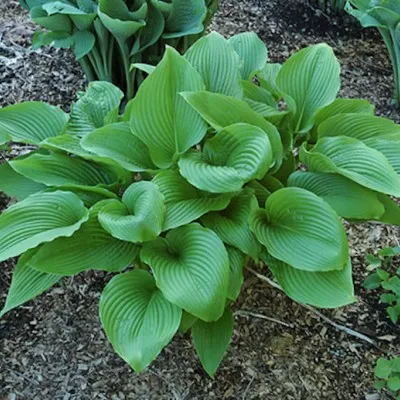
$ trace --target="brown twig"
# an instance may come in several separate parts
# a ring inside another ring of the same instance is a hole
[[[239,310],[234,313],[234,315],[249,317],[252,317],[261,319],[268,320],[268,321],[282,325],[286,327],[293,327],[293,325],[287,323],[271,317],[266,316],[261,314],[255,313],[249,311],[243,310]]]

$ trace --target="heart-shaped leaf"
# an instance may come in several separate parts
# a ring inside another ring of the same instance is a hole
[[[199,189],[214,193],[226,193],[240,190],[245,183],[255,178],[262,178],[273,164],[273,151],[267,135],[261,128],[247,124],[237,124],[226,127],[206,142],[202,153],[193,150],[182,156],[179,162],[180,172],[188,181]]]
[[[100,301],[100,318],[108,338],[118,354],[138,373],[142,371],[158,356],[161,351],[169,342],[177,331],[179,327],[182,312],[180,308],[170,303],[157,288],[153,277],[147,272],[143,270],[135,270],[133,271],[115,276],[105,288]]]
[[[314,272],[319,272],[343,269],[348,259],[348,244],[344,228],[334,210],[324,201],[313,193],[303,189],[290,187],[278,190],[269,197],[266,203],[265,209],[260,209],[253,213],[250,226],[260,242],[264,245],[273,257],[285,262],[297,269]]]
[[[71,236],[88,218],[88,211],[84,206],[81,200],[73,193],[63,192],[58,191],[51,193],[42,193],[34,194],[22,201],[10,207],[0,215],[0,261],[19,255],[29,249],[33,248],[42,243],[51,241],[58,237],[67,236]]]
[[[154,239],[161,233],[165,216],[165,210],[164,197],[156,185],[150,182],[143,181],[132,184],[124,193],[122,199],[122,203],[118,201],[113,201],[103,207],[99,213],[99,220],[103,228],[114,237],[121,240],[135,243],[149,241]]]
[[[151,266],[158,286],[168,300],[204,321],[216,321],[222,316],[225,306],[229,282],[229,258],[223,243],[214,232],[197,224],[190,224],[170,231],[165,238],[159,238],[152,242],[145,243],[141,252],[141,260]]]

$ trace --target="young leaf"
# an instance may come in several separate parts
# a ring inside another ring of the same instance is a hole
[[[152,242],[145,243],[141,252],[141,260],[152,268],[158,286],[168,300],[204,321],[216,321],[222,316],[227,295],[229,280],[229,260],[227,252],[222,242],[214,232],[197,224],[191,224],[171,230],[164,238],[159,238]]]
[[[220,94],[199,91],[190,93],[180,93],[184,98],[211,126],[218,131],[231,125],[239,123],[244,123],[256,126],[260,128],[267,134],[271,144],[274,156],[274,169],[278,170],[281,164],[283,155],[283,147],[279,133],[275,126],[270,123],[250,108],[250,106],[244,101]]]
[[[388,389],[394,392],[396,392],[400,390],[400,376],[393,376],[388,379],[387,384]]]
[[[219,366],[229,345],[233,333],[234,323],[234,319],[231,311],[228,307],[222,316],[218,321],[212,322],[205,322],[200,320],[195,323],[192,328],[192,333],[193,343],[197,353],[204,368],[209,375],[213,378]]]
[[[44,139],[60,135],[63,131],[68,120],[68,115],[60,109],[41,102],[27,102],[5,107],[0,109],[0,133],[6,134],[15,142],[20,142],[32,144],[38,144]]]
[[[286,294],[292,299],[297,302],[323,308],[335,308],[344,306],[355,302],[354,289],[352,278],[352,271],[350,258],[344,269],[338,271],[316,272],[305,271],[294,268],[287,264],[274,260],[271,263],[271,257],[265,261]]]
[[[62,277],[61,275],[57,275],[42,273],[31,268],[28,263],[32,255],[36,250],[30,250],[23,254],[20,258],[14,270],[10,288],[6,300],[6,302],[2,310],[0,310],[0,318],[13,309],[38,296],[47,290],[59,281]]]
[[[400,196],[400,179],[386,158],[383,154],[367,146],[359,140],[343,136],[336,137],[325,137],[319,140],[311,150],[307,151],[304,146],[301,148],[300,157],[301,161],[305,163],[311,171],[317,172],[336,173],[342,175],[355,182],[361,185],[376,191],[396,196]]]
[[[379,274],[373,273],[366,278],[363,285],[366,289],[370,289],[371,290],[379,288],[381,285],[381,280],[378,275]]]
[[[218,195],[202,192],[187,182],[177,171],[169,170],[165,170],[156,175],[153,181],[159,188],[165,199],[166,211],[165,222],[164,220],[163,231],[169,230],[180,226],[188,224],[196,220],[208,212],[223,210],[229,204],[232,194],[224,194]]]
[[[229,43],[235,50],[239,56],[242,63],[241,70],[242,78],[246,80],[250,77],[251,73],[262,69],[266,64],[268,57],[268,52],[266,46],[256,33],[252,32],[245,32],[233,36],[229,39]]]
[[[284,188],[272,194],[267,200],[265,209],[260,209],[253,213],[250,223],[250,227],[258,239],[267,249],[272,256],[298,269],[313,272],[323,272],[343,269],[348,260],[348,244],[344,228],[335,212],[329,205],[316,195],[306,190],[298,188]]]
[[[51,273],[63,275],[75,275],[84,271],[93,269],[114,272],[118,272],[128,267],[139,254],[139,246],[132,243],[121,241],[113,237],[103,229],[98,220],[98,214],[100,210],[110,202],[110,200],[99,201],[89,212],[89,219],[72,236],[58,238],[49,243],[42,245],[29,261],[29,265],[36,270],[47,273]]]
[[[148,146],[153,162],[160,168],[167,168],[175,161],[177,157],[202,140],[207,130],[207,126],[200,116],[180,97],[179,92],[186,90],[204,90],[204,85],[198,73],[187,61],[171,48],[167,48],[164,56],[154,72],[144,81],[130,107],[130,114],[131,128],[134,134]]]
[[[203,153],[193,150],[182,156],[179,162],[180,172],[188,181],[199,189],[213,193],[226,193],[238,191],[246,183],[255,178],[260,178],[264,176],[273,163],[273,152],[268,137],[262,129],[248,124],[236,124],[223,129],[205,143]]]
[[[295,132],[307,132],[312,126],[312,118],[315,112],[320,108],[325,106],[334,101],[339,90],[340,86],[340,66],[331,48],[325,44],[317,44],[304,49],[291,56],[283,65],[279,72],[276,80],[276,84],[281,91],[285,93],[285,99],[289,105],[293,100],[295,105],[293,119],[291,123],[291,129]]]
[[[204,216],[201,220],[204,225],[210,229],[214,230],[221,239],[226,243],[237,248],[242,252],[250,256],[255,259],[257,259],[261,250],[261,246],[254,235],[251,231],[248,223],[251,213],[258,208],[258,203],[256,198],[252,192],[248,189],[243,191],[238,195],[232,198],[231,202],[225,209],[220,212],[212,212]]]
[[[391,361],[383,358],[379,358],[377,361],[375,368],[375,376],[380,379],[385,379],[389,377],[392,371],[392,365]]]
[[[22,201],[10,207],[0,215],[0,261],[19,255],[29,249],[33,248],[42,243],[51,241],[58,237],[72,235],[88,218],[88,211],[78,197],[72,193],[58,191],[53,193],[42,193],[34,194]]]
[[[240,61],[238,55],[227,41],[218,32],[213,32],[208,35],[200,39],[185,53],[185,57],[199,73],[205,84],[206,90],[212,92],[219,93],[234,97],[241,98],[243,95],[243,90],[241,85],[240,66]]]
[[[194,324],[198,319],[198,318],[187,312],[183,310],[179,330],[181,333],[185,333],[190,329],[191,329]]]
[[[139,243],[155,239],[161,233],[165,216],[165,209],[164,198],[157,186],[153,183],[145,181],[141,181],[133,184],[124,192],[122,199],[122,203],[118,201],[111,201],[100,210],[98,217],[102,227],[114,237],[124,241],[135,243]]]
[[[336,212],[340,216],[344,218],[365,220],[378,219],[384,214],[385,209],[382,203],[378,200],[377,193],[363,187],[343,176],[331,173],[325,173],[297,171],[289,176],[288,182],[288,186],[299,187],[313,192],[327,202]]]
[[[140,172],[148,170],[155,170],[156,167],[151,160],[147,146],[137,137],[133,135],[130,129],[129,123],[119,123],[111,124],[93,131],[82,138],[81,144],[84,149],[103,157],[107,157],[112,159],[125,169],[134,172]]]
[[[243,270],[245,262],[245,255],[235,248],[230,246],[227,246],[228,255],[229,257],[230,271],[228,292],[227,296],[229,300],[235,301],[239,297],[241,289],[244,279]]]
[[[147,271],[140,270],[133,271],[115,276],[105,288],[100,301],[100,318],[108,338],[118,354],[138,373],[144,370],[158,355],[161,351],[170,341],[178,329],[182,312],[180,308],[170,303],[157,288],[154,279]]]

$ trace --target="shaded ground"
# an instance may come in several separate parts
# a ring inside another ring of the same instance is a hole
[[[210,380],[202,370],[191,346],[189,336],[178,335],[146,372],[137,376],[116,356],[105,338],[97,317],[99,296],[110,276],[103,273],[88,273],[67,279],[40,298],[13,312],[0,321],[0,399],[68,400],[99,399],[188,399],[192,400],[219,399],[314,400],[386,399],[391,397],[375,394],[373,387],[373,365],[376,358],[383,353],[394,354],[400,345],[399,330],[389,322],[374,293],[368,295],[359,287],[365,275],[364,255],[383,246],[397,244],[399,228],[371,225],[349,227],[356,287],[360,303],[332,312],[324,311],[332,320],[370,336],[377,341],[379,349],[336,330],[271,288],[250,275],[236,307],[240,312],[261,314],[288,323],[289,327],[257,317],[237,315],[233,342],[215,380]],[[226,35],[248,30],[256,30],[268,45],[272,62],[282,62],[293,52],[309,44],[324,41],[333,46],[342,66],[343,87],[342,96],[367,98],[376,104],[378,112],[400,122],[400,113],[389,104],[392,87],[391,69],[383,43],[373,31],[362,31],[347,18],[324,15],[299,1],[258,1],[222,0],[221,10],[213,27]],[[0,5],[0,105],[12,104],[21,100],[45,100],[67,109],[76,92],[84,87],[84,81],[72,57],[65,51],[45,49],[35,53],[29,49],[30,37],[34,29],[14,0],[5,0]],[[2,263],[0,279],[0,303],[4,299],[11,279],[12,263]],[[0,204],[6,205],[6,199],[0,197]]]

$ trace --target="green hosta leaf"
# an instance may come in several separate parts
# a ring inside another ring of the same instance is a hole
[[[47,187],[45,185],[35,182],[21,175],[16,172],[7,163],[0,165],[0,191],[4,192],[10,197],[15,197],[19,201],[23,200],[32,194],[39,192],[45,189]]]
[[[11,137],[5,132],[6,131],[0,130],[0,146],[2,146],[6,144],[7,142],[11,141]]]
[[[202,153],[192,150],[180,158],[179,165],[181,174],[192,184],[202,190],[214,193],[226,193],[240,190],[245,183],[255,178],[262,178],[273,163],[273,152],[268,137],[262,129],[248,124],[237,124],[226,127],[206,142]]]
[[[115,37],[121,41],[124,41],[136,34],[138,31],[146,25],[144,20],[137,19],[134,13],[130,12],[126,3],[122,0],[100,0],[99,3],[98,14],[103,24]]]
[[[69,122],[66,133],[73,135],[82,136],[98,128],[103,127],[106,123],[106,117],[117,109],[119,108],[120,102],[123,97],[123,92],[111,83],[102,81],[102,82],[90,82],[86,92],[82,94],[78,101],[72,105],[72,109]]]
[[[11,167],[20,174],[34,181],[50,186],[74,185],[93,186],[102,185],[111,186],[123,181],[124,179],[128,179],[128,175],[108,165],[102,165],[76,157],[72,157],[59,153],[42,154],[36,153],[21,159],[10,161]]]
[[[266,63],[268,58],[268,52],[265,45],[255,32],[244,32],[236,35],[230,38],[229,42],[238,54],[242,62],[241,70],[242,78],[247,80],[254,71],[262,69]]]
[[[257,259],[261,250],[261,246],[254,235],[251,231],[248,223],[251,213],[258,208],[258,203],[254,194],[249,190],[245,190],[232,199],[228,207],[220,212],[213,212],[204,216],[201,221],[207,227],[215,231],[220,238],[226,243],[237,248],[242,252],[250,256],[255,259]]]
[[[104,158],[98,157],[94,154],[90,152],[85,150],[81,145],[81,139],[80,137],[68,134],[64,134],[59,136],[49,138],[45,140],[40,143],[40,148],[49,150],[57,152],[61,152],[58,150],[62,150],[62,152],[69,153],[87,159],[95,161],[99,161],[101,160],[106,161]]]
[[[227,249],[229,258],[230,266],[230,274],[228,292],[227,298],[234,301],[239,297],[241,289],[244,279],[243,270],[245,262],[245,258],[244,254],[240,252],[240,251],[233,247],[228,246]]]
[[[114,272],[121,271],[129,266],[139,254],[139,246],[132,243],[121,241],[113,237],[103,229],[98,219],[99,210],[114,200],[105,200],[98,203],[90,209],[88,221],[82,224],[81,228],[70,237],[64,237],[58,238],[51,242],[42,245],[29,261],[29,265],[36,270],[47,273],[51,273],[63,275],[74,275],[84,271],[93,269]]]
[[[200,33],[204,31],[203,21],[207,14],[207,9],[204,1],[192,0],[174,0],[172,3],[171,9],[165,25],[165,32],[162,36],[166,39],[177,38]]]
[[[200,39],[186,52],[185,57],[199,73],[203,80],[208,91],[213,92],[220,93],[231,96],[241,98],[243,95],[243,90],[241,86],[240,65],[240,61],[238,55],[225,39],[218,32],[213,32],[208,35]]]
[[[222,242],[214,232],[194,223],[170,231],[165,238],[159,238],[152,242],[145,243],[141,252],[141,260],[151,266],[158,286],[168,300],[182,308],[186,311],[205,321],[216,321],[223,315],[229,282],[229,260],[227,252]]]
[[[281,91],[276,85],[276,79],[282,67],[282,64],[272,63],[266,63],[260,71],[259,70],[255,76],[261,87],[267,90],[274,96],[275,100],[279,100],[283,95]]]
[[[138,172],[157,169],[151,160],[148,148],[139,138],[133,135],[130,129],[129,122],[112,124],[96,130],[88,134],[82,139],[81,144],[84,149],[103,157],[107,157],[112,159],[125,169],[134,172]]]
[[[303,146],[300,153],[300,160],[305,163],[311,171],[319,172],[336,173],[342,175],[355,182],[361,185],[376,191],[396,196],[400,196],[400,179],[386,158],[383,154],[367,146],[359,140],[348,137],[340,136],[336,137],[325,137],[319,140],[315,146],[308,152]]]
[[[130,70],[132,71],[135,69],[137,69],[144,72],[149,75],[154,72],[154,71],[156,68],[156,66],[144,63],[133,63],[132,65],[131,63]]]
[[[30,16],[33,22],[50,31],[56,31],[71,32],[73,26],[71,20],[68,15],[58,14],[50,15],[41,7],[33,7],[30,12]]]
[[[190,329],[191,329],[194,324],[198,319],[198,318],[189,313],[183,310],[179,330],[181,333],[185,333]]]
[[[10,288],[8,294],[4,307],[0,312],[0,318],[13,309],[38,296],[50,288],[59,281],[62,277],[58,275],[47,274],[36,271],[27,264],[34,251],[30,250],[21,256],[14,270]]]
[[[260,207],[264,206],[266,201],[271,194],[271,192],[262,185],[259,181],[255,180],[252,181],[245,186],[253,191],[256,198]]]
[[[400,225],[400,208],[398,204],[388,196],[380,193],[378,193],[378,197],[379,201],[384,205],[385,211],[383,215],[379,218],[379,221],[382,222],[389,224],[396,225]]]
[[[182,312],[180,308],[170,303],[157,288],[153,277],[147,272],[143,270],[135,270],[128,273],[117,275],[107,285],[101,297],[100,304],[100,318],[108,338],[116,351],[136,372],[141,372],[152,362],[169,342],[177,331],[179,326]]]
[[[194,346],[202,364],[207,373],[212,377],[214,377],[216,371],[223,358],[228,347],[233,333],[234,323],[234,319],[231,311],[228,307],[222,316],[218,321],[212,322],[205,322],[200,320],[195,323],[192,328],[192,336]]]
[[[385,208],[378,198],[377,193],[365,188],[350,180],[340,175],[328,173],[304,172],[298,171],[290,176],[288,180],[288,186],[299,187],[313,192],[327,202],[336,212],[340,216],[344,218],[367,220],[379,219],[384,214]]]
[[[153,181],[159,188],[165,199],[166,209],[166,214],[163,227],[163,231],[185,225],[196,220],[208,212],[212,211],[223,210],[228,206],[231,198],[231,194],[214,195],[206,192],[202,192],[190,184],[177,172],[170,170],[166,170],[157,174]]]
[[[250,81],[243,80],[242,83],[245,99],[247,103],[253,107],[253,110],[257,106],[262,112],[263,110],[259,104],[261,104],[265,107],[269,107],[265,110],[273,110],[277,113],[278,112],[277,108],[278,104],[273,96],[270,92],[263,88],[257,85]],[[253,101],[249,103],[249,99]]]
[[[157,186],[154,183],[143,181],[132,184],[124,193],[122,199],[122,203],[118,201],[111,202],[102,209],[99,214],[99,220],[104,229],[114,237],[122,240],[135,243],[149,241],[154,239],[161,233],[165,216],[165,209],[164,198]]]
[[[15,142],[20,142],[34,144],[38,144],[44,139],[60,135],[63,131],[68,120],[68,115],[60,109],[41,102],[25,102],[0,109],[0,134],[9,136]]]
[[[148,147],[153,161],[159,168],[167,168],[175,161],[177,157],[202,140],[207,130],[207,126],[200,116],[191,108],[178,93],[185,90],[204,90],[204,85],[197,71],[181,56],[171,48],[167,48],[164,56],[154,72],[144,81],[130,107],[131,126],[133,133],[141,139]]]
[[[285,94],[285,99],[290,107],[293,100],[296,108],[291,107],[294,115],[291,125],[291,129],[296,132],[304,132],[309,130],[312,125],[312,118],[315,112],[320,108],[325,106],[334,101],[339,90],[340,86],[340,66],[331,48],[325,44],[318,44],[302,50],[290,57],[283,65],[277,76],[276,84]]]
[[[22,201],[12,206],[0,215],[0,261],[19,255],[29,249],[33,248],[42,243],[51,241],[58,237],[65,236],[71,236],[88,218],[88,212],[79,198],[72,193],[62,192],[56,192],[52,193],[42,193],[34,194]]]
[[[74,37],[74,51],[75,55],[78,60],[82,58],[88,54],[92,50],[95,45],[95,41],[96,41],[94,34],[89,31],[82,31],[84,30],[75,32]]]
[[[231,125],[238,123],[245,123],[259,127],[268,135],[273,151],[275,164],[273,169],[278,169],[282,161],[283,151],[283,147],[279,133],[275,127],[261,116],[251,109],[249,105],[243,101],[225,95],[212,93],[203,91],[205,92],[183,93],[181,94],[190,105],[216,130],[220,130]]]
[[[259,209],[254,213],[250,222],[251,228],[259,240],[273,257],[285,262],[297,269],[313,272],[321,272],[333,270],[342,270],[347,262],[348,258],[348,244],[345,231],[336,213],[326,202],[314,194],[306,190],[298,188],[284,188],[272,194],[267,200],[265,209]]]
[[[287,264],[275,260],[271,262],[267,262],[268,266],[272,271],[275,277],[287,295],[293,300],[301,303],[323,308],[335,308],[344,306],[355,302],[351,263],[350,258],[343,269],[339,271],[317,272],[313,272],[296,269]]]

